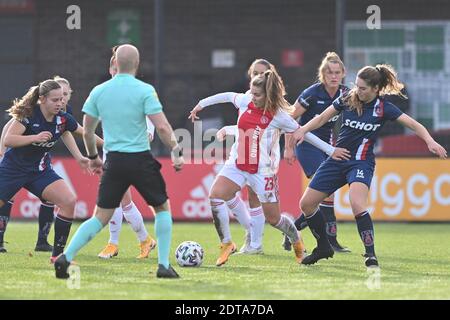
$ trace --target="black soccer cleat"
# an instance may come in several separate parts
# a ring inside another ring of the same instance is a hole
[[[378,261],[376,256],[374,255],[364,254],[363,257],[365,257],[365,264],[367,268],[372,267],[379,267]]]
[[[70,265],[70,261],[67,261],[66,257],[64,254],[60,254],[56,259],[54,263],[55,273],[56,278],[63,279],[68,279],[69,277],[68,269]]]
[[[159,264],[158,263],[158,267],[157,274],[156,273],[157,278],[178,278],[180,277],[177,272],[173,269],[171,265],[166,269],[163,265]]]
[[[52,252],[53,250],[53,246],[51,245],[46,241],[44,242],[38,242],[35,247],[34,251],[39,252]]]
[[[284,237],[282,244],[283,249],[287,251],[291,251],[292,249],[292,245],[289,239],[285,234]]]
[[[338,253],[349,253],[352,251],[349,248],[341,246],[337,241],[335,241],[332,243],[330,242],[333,250]]]
[[[4,243],[2,242],[0,242],[0,253],[7,253],[7,251],[5,247],[4,248]]]
[[[302,260],[301,264],[308,265],[314,264],[321,259],[325,259],[332,258],[334,254],[334,250],[330,247],[325,249],[320,249],[317,247],[315,248],[314,248],[311,254],[307,256]]]

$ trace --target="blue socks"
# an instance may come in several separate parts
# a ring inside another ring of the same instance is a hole
[[[171,241],[172,231],[172,219],[170,211],[161,211],[155,215],[155,223],[154,227],[157,240],[158,248],[158,263],[162,265],[167,269],[169,266],[169,258]]]
[[[78,229],[71,240],[64,253],[68,262],[72,261],[75,256],[81,248],[85,246],[98,232],[102,230],[103,226],[101,222],[98,218],[94,216],[80,225]]]

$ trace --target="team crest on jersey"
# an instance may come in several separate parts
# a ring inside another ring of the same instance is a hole
[[[372,246],[374,243],[374,239],[372,230],[365,230],[367,231],[362,231],[360,235],[361,235],[361,238],[365,246]]]
[[[56,119],[56,127],[55,132],[56,134],[64,132],[66,127],[66,119],[65,117],[57,116]]]
[[[263,124],[267,124],[269,121],[268,117],[267,117],[263,115],[260,119],[260,122]]]
[[[373,115],[375,117],[383,117],[384,113],[384,102],[379,99],[377,99],[377,101],[374,106]]]

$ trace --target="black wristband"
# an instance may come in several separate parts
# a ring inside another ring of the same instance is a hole
[[[88,154],[87,158],[91,160],[95,160],[98,156],[98,154],[97,154],[90,156]]]

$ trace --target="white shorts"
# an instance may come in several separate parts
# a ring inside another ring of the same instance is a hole
[[[278,184],[277,175],[271,173],[267,174],[263,174],[259,173],[253,174],[243,171],[237,168],[235,164],[225,164],[217,175],[228,178],[242,188],[246,185],[245,184],[249,185],[257,195],[260,202],[265,203],[275,203],[279,201],[278,192]]]

